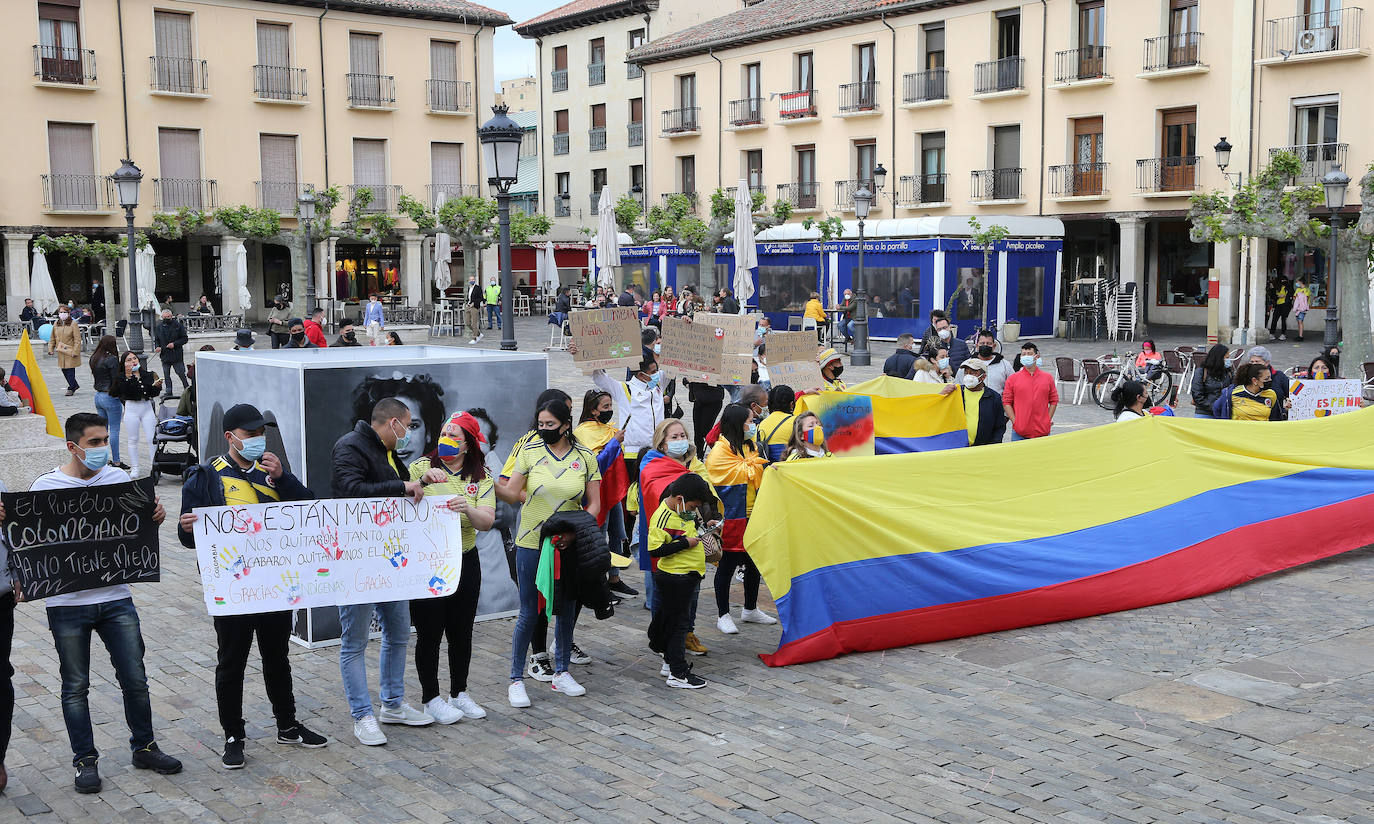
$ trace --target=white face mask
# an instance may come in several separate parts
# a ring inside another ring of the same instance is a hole
[[[940,339],[945,340],[949,339],[951,332],[950,334],[950,329],[947,328],[938,330],[937,334]]]
[[[980,377],[975,375],[966,373],[962,378],[962,382],[965,387],[971,390],[976,389],[980,386],[981,382]]]

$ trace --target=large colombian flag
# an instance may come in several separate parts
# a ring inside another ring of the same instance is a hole
[[[887,375],[856,385],[845,392],[826,392],[800,397],[796,412],[811,411],[820,418],[828,449],[836,456],[884,455],[931,451],[968,446],[967,424],[961,393],[939,394],[944,385],[917,383]]]
[[[744,541],[775,597],[784,631],[778,651],[763,660],[774,666],[1101,614],[1189,598],[1227,588],[1263,575],[1374,543],[1374,410],[1303,421],[1249,422],[1154,417],[1027,441],[945,452],[789,463],[767,472]],[[912,478],[978,478],[984,482],[958,484],[958,519],[911,494]]]
[[[22,334],[20,345],[7,382],[12,390],[16,392],[35,413],[44,415],[46,422],[46,432],[54,437],[63,438],[65,434],[57,415],[35,357],[27,329]]]

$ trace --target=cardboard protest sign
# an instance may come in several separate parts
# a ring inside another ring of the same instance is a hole
[[[819,366],[814,360],[807,362],[796,361],[774,364],[771,358],[771,350],[768,350],[769,362],[767,367],[769,380],[772,386],[787,386],[798,392],[818,392],[823,388],[824,382]]]
[[[1293,403],[1288,415],[1290,420],[1310,419],[1355,411],[1361,408],[1362,386],[1360,380],[1314,380],[1292,379],[1290,393]]]
[[[658,359],[660,366],[674,376],[689,380],[722,385],[739,385],[749,382],[752,365],[753,337],[756,321],[753,316],[728,315],[698,312],[692,321],[670,317],[664,319],[661,352]]]
[[[128,483],[2,494],[6,512],[4,532],[11,548],[11,570],[15,581],[27,601],[114,585],[141,582],[157,582],[160,578],[160,554],[158,527],[152,518],[156,505],[155,483],[150,477]]]
[[[460,516],[446,507],[448,496],[429,496],[416,503],[404,498],[316,500],[196,509],[195,541],[207,609],[211,615],[246,614],[327,606],[396,601],[449,595],[456,590],[462,563]]]
[[[577,351],[573,356],[575,365],[587,372],[616,367],[637,368],[642,356],[641,325],[635,307],[615,307],[604,309],[572,311],[569,317],[573,343],[577,344]]]
[[[771,370],[775,364],[809,362],[814,364],[819,350],[816,334],[812,331],[800,331],[796,332],[771,332],[763,339],[765,346],[765,354]]]

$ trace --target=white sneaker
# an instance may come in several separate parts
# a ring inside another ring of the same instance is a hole
[[[475,340],[474,342],[479,342],[483,340],[484,338],[484,334],[479,334]]]
[[[478,719],[486,717],[486,711],[472,699],[467,692],[463,692],[450,698],[449,704],[455,709],[461,712],[465,718],[472,719]]]
[[[730,615],[726,614],[719,617],[717,622],[717,626],[720,631],[725,634],[738,634],[738,628]]]
[[[508,690],[508,699],[511,706],[517,708],[528,708],[531,704],[523,681],[515,681],[510,684]]]
[[[354,721],[353,728],[354,735],[361,744],[368,746],[379,746],[387,743],[387,737],[379,728],[377,719],[373,715],[369,715]]]
[[[570,663],[582,665],[588,664],[592,662],[591,656],[581,650],[577,643],[572,643],[569,658]]]
[[[478,340],[475,338],[471,338],[468,342],[469,345],[475,344]]]
[[[527,665],[526,672],[527,676],[542,682],[549,682],[553,680],[554,674],[553,668],[547,653],[534,655]]]
[[[464,716],[462,712],[440,697],[436,697],[425,704],[425,713],[437,723],[443,725],[448,725],[460,721]]]
[[[436,719],[432,716],[417,710],[403,702],[396,708],[389,708],[383,705],[379,721],[385,724],[401,724],[409,726],[427,726],[433,724]]]
[[[671,669],[669,665],[665,659],[661,667],[660,672],[660,677],[667,677],[671,676]]]
[[[770,625],[778,623],[777,619],[758,609],[749,610],[747,609],[742,611],[740,619],[744,622]]]
[[[573,677],[570,672],[564,672],[555,675],[552,681],[552,686],[553,690],[574,697],[585,695],[586,689],[577,682]]]

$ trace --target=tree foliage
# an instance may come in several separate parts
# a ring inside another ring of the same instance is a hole
[[[841,237],[843,233],[843,222],[841,218],[834,216],[828,216],[823,218],[808,217],[802,221],[803,228],[807,230],[816,229],[819,235],[818,252],[819,263],[818,276],[818,290],[823,296],[823,302],[828,293],[824,285],[827,279],[826,262],[826,244]]]
[[[437,211],[404,194],[400,200],[401,211],[425,234],[433,234],[441,231],[450,235],[464,251],[465,270],[467,274],[475,274],[479,252],[496,244],[499,240],[499,209],[496,199],[469,196],[447,199]],[[510,215],[510,240],[513,245],[527,244],[532,237],[548,234],[552,224],[549,218],[542,214],[531,215],[519,209],[512,209]]]
[[[735,200],[723,190],[718,187],[710,196],[709,213],[704,221],[697,213],[697,195],[671,194],[664,205],[651,207],[646,214],[636,198],[625,195],[613,207],[617,227],[631,237],[635,243],[669,241],[681,248],[712,255],[727,235],[734,231]],[[756,232],[786,222],[792,213],[791,203],[779,199],[768,212],[762,212],[767,197],[761,192],[752,192],[753,224]]]
[[[972,231],[970,238],[971,242],[982,250],[984,259],[983,271],[985,280],[982,291],[982,303],[980,309],[980,329],[987,329],[987,302],[988,294],[987,281],[990,275],[991,256],[996,243],[1004,240],[1011,235],[1007,226],[999,224],[990,224],[985,227],[977,217],[970,217],[968,222]],[[960,284],[956,284],[947,303],[946,311],[950,318],[955,318],[955,304]]]

